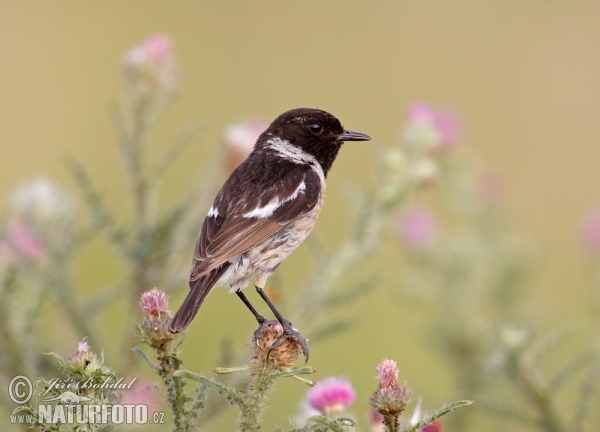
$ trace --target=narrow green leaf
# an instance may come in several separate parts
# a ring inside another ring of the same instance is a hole
[[[252,368],[252,366],[247,364],[239,367],[235,367],[227,368],[219,367],[214,370],[215,373],[220,374],[229,374],[233,373],[247,370]]]
[[[301,367],[303,368],[292,369],[292,370],[280,372],[273,375],[275,377],[290,377],[303,374],[309,374],[318,372],[312,367]]]
[[[346,432],[343,426],[357,427],[356,423],[352,420],[348,418],[342,418],[334,420],[320,415],[316,415],[309,417],[308,421],[325,427],[335,432]]]
[[[553,392],[557,392],[560,389],[579,371],[583,369],[593,360],[593,355],[589,352],[583,352],[571,359],[563,366],[559,370],[553,377],[550,382],[550,386]]]
[[[132,350],[137,354],[152,368],[158,371],[162,370],[161,369],[158,365],[153,362],[142,350],[137,347],[132,348]]]
[[[138,333],[144,342],[151,346],[152,343],[151,341],[148,337],[143,329],[140,324],[136,323],[135,326]]]
[[[45,354],[55,359],[60,365],[63,369],[67,369],[67,367],[66,363],[63,358],[59,355],[53,352],[50,352]]]
[[[235,402],[239,401],[239,397],[236,390],[231,388],[224,384],[215,381],[203,375],[195,373],[185,370],[179,370],[174,373],[174,376],[182,378],[189,379],[202,383],[216,390],[220,393],[225,393],[229,395]]]
[[[192,140],[198,133],[201,127],[197,124],[187,125],[177,136],[164,152],[157,160],[155,164],[151,169],[150,179],[157,179],[161,177],[183,151],[192,141]]]
[[[291,377],[293,378],[308,385],[312,387],[313,386],[315,385],[315,382],[309,379],[296,375],[295,375]]]
[[[426,417],[417,424],[407,429],[403,429],[403,432],[414,432],[424,427],[439,418],[459,408],[465,407],[470,405],[474,402],[467,400],[461,400],[445,406],[440,409],[431,415]]]

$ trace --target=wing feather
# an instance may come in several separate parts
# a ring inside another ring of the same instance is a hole
[[[321,188],[321,181],[319,177],[311,167],[300,167],[296,164],[297,168],[288,173],[277,188],[252,200],[247,196],[239,197],[237,201],[242,204],[228,210],[220,198],[221,192],[212,207],[217,209],[218,215],[206,218],[202,227],[200,236],[197,243],[190,276],[190,282],[194,282],[204,275],[238,255],[245,252],[264,241],[279,231],[289,226],[314,208],[320,200]],[[261,205],[264,206],[274,202],[279,204],[273,208],[272,213],[263,217],[245,217],[244,215]]]

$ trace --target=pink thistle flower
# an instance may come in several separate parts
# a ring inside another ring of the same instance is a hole
[[[429,424],[425,426],[422,430],[422,432],[440,432],[442,429],[442,424],[440,419],[436,419],[436,420]]]
[[[83,338],[83,339],[78,345],[78,354],[83,354],[88,353],[88,352],[90,349],[90,347],[88,343],[86,342],[87,336]]]
[[[258,138],[269,125],[261,120],[250,120],[245,122],[230,125],[225,129],[224,140],[225,146],[227,154],[226,159],[228,172],[231,172],[246,159],[253,149]]]
[[[162,291],[154,287],[153,289],[142,294],[140,304],[140,306],[146,318],[151,319],[149,318],[159,317],[165,313],[169,314],[168,307],[168,298],[166,294]]]
[[[380,382],[380,387],[389,387],[398,383],[397,379],[399,370],[395,361],[390,359],[383,359],[376,369],[378,373],[378,378]]]
[[[141,386],[137,386],[131,391],[124,394],[123,400],[123,404],[130,404],[137,405],[141,404],[150,407],[155,407],[159,405],[159,399],[160,395],[156,386],[156,385],[149,383]]]
[[[21,222],[16,222],[9,225],[8,232],[10,243],[13,247],[26,261],[33,262],[41,260],[45,253],[44,247],[40,241],[36,237],[28,225]]]
[[[356,395],[351,383],[341,378],[335,377],[328,377],[316,383],[314,387],[310,389],[307,395],[307,400],[309,405],[324,415],[328,415],[333,412],[338,412],[345,411],[354,402]]]
[[[586,216],[585,216],[581,226],[581,238],[583,243],[591,253],[600,253],[600,208],[591,212]]]
[[[447,152],[453,149],[458,143],[462,135],[462,125],[460,119],[457,114],[452,111],[435,107],[427,103],[421,102],[417,102],[410,107],[408,114],[408,124],[405,131],[405,136],[411,141],[423,141],[437,151],[442,152]]]
[[[173,51],[173,44],[168,36],[158,34],[147,37],[142,44],[133,48],[126,54],[124,62],[125,73],[132,83],[140,85],[148,90],[155,88],[161,88],[167,90],[175,89],[178,87],[180,74],[175,62]]]
[[[427,209],[423,207],[415,207],[406,208],[400,217],[399,224],[400,235],[402,240],[407,247],[414,250],[424,250],[431,246],[437,235],[437,223],[432,213]]]

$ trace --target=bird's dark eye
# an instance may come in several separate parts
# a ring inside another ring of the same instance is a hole
[[[309,124],[309,129],[313,134],[317,135],[322,131],[323,127],[320,123],[316,122]]]

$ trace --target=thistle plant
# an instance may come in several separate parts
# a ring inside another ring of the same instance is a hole
[[[34,404],[23,405],[13,410],[13,415],[20,414],[27,415],[31,420],[30,426],[36,427],[44,431],[75,431],[79,430],[98,431],[107,429],[111,425],[103,423],[102,419],[107,417],[106,412],[85,410],[80,406],[84,404],[106,406],[117,402],[119,395],[115,385],[110,386],[117,381],[117,375],[105,364],[103,352],[99,355],[94,352],[84,338],[78,345],[78,350],[66,359],[55,353],[48,353],[58,364],[64,375],[63,380],[39,378],[35,384],[35,390],[40,399],[36,409]],[[48,409],[56,400],[60,404],[68,404],[65,411]]]
[[[424,432],[428,429],[431,432],[439,418],[459,408],[471,405],[472,402],[467,400],[458,401],[450,405],[445,406],[431,415],[421,417],[420,408],[420,401],[410,419],[403,418],[402,416],[408,405],[412,400],[411,395],[413,391],[404,384],[400,384],[397,379],[399,371],[395,360],[384,359],[377,367],[379,386],[377,390],[370,396],[368,402],[381,417],[383,427],[386,432],[412,432],[419,431]]]
[[[532,430],[543,432],[579,431],[595,430],[594,408],[597,404],[598,375],[600,364],[596,354],[590,349],[579,352],[555,370],[546,371],[545,365],[561,345],[565,343],[572,335],[565,331],[556,332],[538,341],[531,332],[524,328],[506,327],[500,332],[499,339],[501,349],[494,364],[495,371],[499,372],[504,385],[509,384],[512,394],[518,394],[523,403],[517,405],[508,403],[512,398],[498,400],[497,395],[491,395],[483,401],[487,410],[515,424],[526,425]],[[575,403],[571,405],[565,403],[567,390],[575,393]]]
[[[255,354],[242,366],[231,368],[216,368],[215,373],[223,375],[241,372],[248,372],[245,385],[235,388],[200,374],[184,370],[176,372],[175,377],[194,380],[216,391],[227,398],[231,403],[236,405],[240,411],[239,426],[239,431],[257,431],[261,429],[260,421],[266,407],[268,394],[273,388],[278,379],[290,377],[310,385],[314,383],[300,375],[315,373],[314,369],[310,367],[293,368],[294,363],[302,353],[302,349],[295,340],[287,340],[273,350],[269,350],[275,342],[283,333],[283,328],[279,322],[269,322],[253,340],[251,346]]]
[[[157,362],[152,361],[139,347],[133,349],[161,378],[168,395],[167,399],[170,405],[173,418],[174,430],[179,431],[188,431],[193,430],[199,408],[203,408],[206,391],[206,386],[202,386],[197,389],[197,396],[193,398],[187,395],[185,387],[185,379],[175,375],[180,368],[182,361],[178,356],[178,345],[172,345],[176,337],[168,332],[168,327],[172,317],[171,313],[168,309],[168,298],[164,292],[155,288],[141,295],[140,306],[144,314],[144,319],[141,325],[137,324],[136,327],[141,340],[152,348],[156,355]]]
[[[226,358],[211,376],[183,369],[181,349],[185,336],[178,340],[166,330],[171,319],[166,292],[151,288],[158,285],[168,292],[186,287],[189,258],[198,229],[198,216],[209,208],[204,197],[215,195],[212,178],[230,172],[246,157],[265,124],[256,119],[226,128],[222,164],[205,161],[195,187],[182,193],[179,201],[169,207],[160,202],[158,192],[177,157],[184,151],[199,129],[195,123],[183,129],[169,145],[156,141],[162,118],[167,115],[181,89],[181,76],[170,38],[154,34],[125,54],[121,71],[123,95],[111,109],[120,157],[128,186],[126,196],[130,211],[122,217],[106,204],[103,192],[87,167],[71,159],[68,166],[81,192],[83,203],[49,180],[38,178],[18,187],[0,221],[0,383],[4,389],[17,374],[38,378],[35,398],[25,406],[17,407],[2,391],[0,401],[7,412],[30,415],[39,430],[98,430],[118,427],[109,423],[76,425],[47,420],[35,405],[42,398],[61,398],[68,391],[81,403],[108,405],[125,400],[132,393],[108,388],[55,387],[52,380],[58,364],[65,381],[97,383],[116,379],[118,370],[136,377],[147,363],[166,397],[174,430],[207,429],[231,403],[239,411],[238,430],[266,429],[263,418],[276,387],[308,384],[304,413],[290,431],[349,431],[359,427],[351,409],[372,409],[370,431],[437,432],[441,429],[473,430],[473,414],[500,413],[523,429],[549,432],[594,430],[597,421],[597,347],[592,343],[549,367],[543,362],[559,344],[556,336],[540,342],[527,330],[514,330],[509,323],[527,320],[515,306],[524,292],[530,252],[508,218],[500,180],[487,174],[459,147],[463,128],[456,113],[420,102],[411,107],[399,143],[378,153],[374,191],[353,191],[350,201],[355,205],[346,236],[338,245],[322,247],[318,230],[307,240],[314,259],[314,270],[304,281],[295,280],[295,298],[280,297],[281,308],[311,341],[311,348],[358,323],[339,311],[382,284],[373,274],[361,280],[353,273],[390,242],[386,233],[397,231],[396,247],[402,255],[399,275],[391,275],[402,298],[419,299],[427,317],[428,345],[449,368],[461,397],[477,400],[481,410],[470,409],[441,420],[444,415],[471,402],[459,401],[423,415],[419,394],[398,381],[398,369],[394,360],[384,360],[377,368],[379,384],[367,400],[336,369],[315,383],[305,376],[316,372],[313,367],[295,365],[301,350],[290,340],[269,351],[282,332],[281,324],[270,321],[249,347],[215,348],[214,357]],[[126,268],[126,276],[109,287],[95,287],[98,294],[85,300],[74,272],[81,251],[96,238],[104,238]],[[114,369],[106,366],[99,346],[115,349],[115,337],[98,324],[108,306],[118,306],[123,325],[120,356],[113,358]],[[82,340],[71,356],[43,355],[61,342],[43,328],[41,317],[57,326],[62,340]],[[584,222],[583,239],[594,260],[600,248],[600,217],[594,213]],[[269,281],[268,291],[288,282],[284,276]],[[137,338],[145,347],[132,349],[138,356],[128,356]],[[136,314],[142,322],[133,329]],[[573,409],[567,404],[575,393]],[[516,394],[520,403],[509,403]]]

